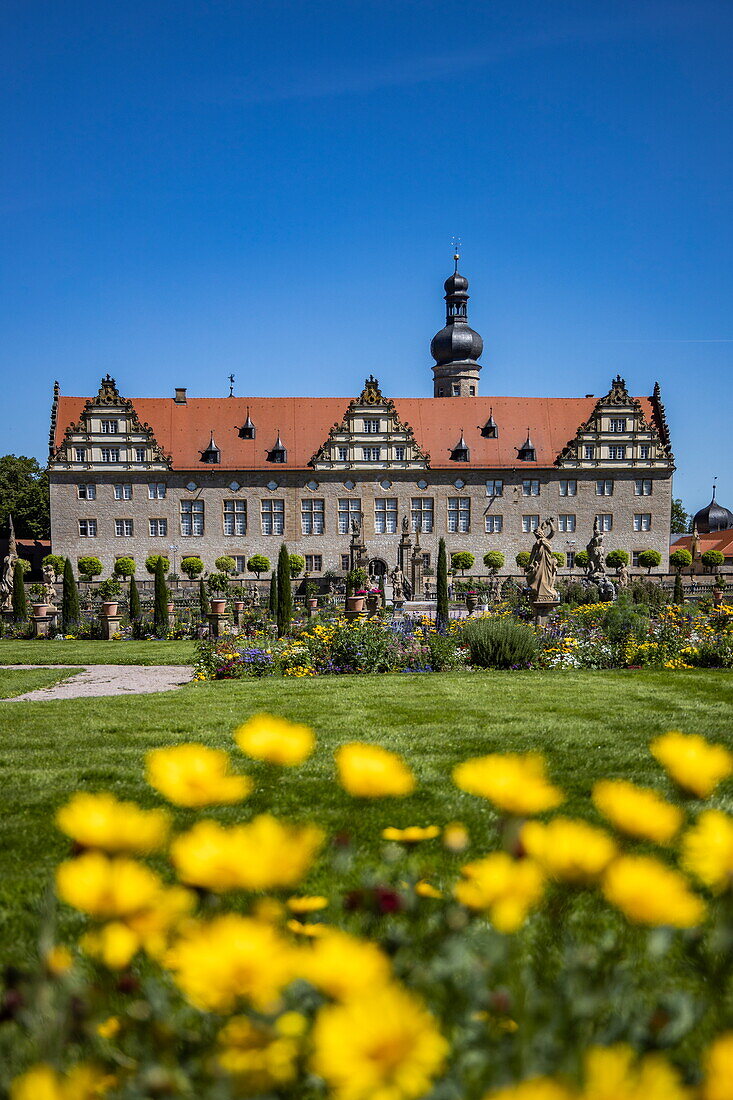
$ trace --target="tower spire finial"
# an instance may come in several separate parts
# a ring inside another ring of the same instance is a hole
[[[454,265],[454,275],[458,270],[458,262],[460,258],[461,239],[455,236],[452,238],[452,242]]]

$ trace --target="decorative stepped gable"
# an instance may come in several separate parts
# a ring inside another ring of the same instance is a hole
[[[652,402],[659,419],[660,429],[646,420],[640,402],[628,393],[624,379],[617,375],[608,394],[598,400],[590,417],[579,427],[574,439],[569,441],[556,460],[556,465],[561,468],[636,467],[643,469],[674,469],[674,461],[658,384],[656,383]]]
[[[168,470],[172,468],[172,459],[159,445],[149,424],[140,421],[132,402],[119,394],[114,379],[108,374],[102,379],[98,395],[86,401],[78,421],[69,425],[60,446],[54,450],[52,434],[49,469],[88,470],[100,468],[106,470]],[[60,392],[55,384],[51,431],[55,431],[55,417]]]
[[[424,452],[416,440],[410,424],[400,421],[392,399],[385,399],[380,390],[378,380],[370,375],[361,394],[349,403],[342,422],[333,425],[326,440],[310,460],[309,465],[317,470],[338,469],[409,469],[427,469],[430,465],[430,455]]]

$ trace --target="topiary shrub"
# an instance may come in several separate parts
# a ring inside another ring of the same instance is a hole
[[[297,578],[303,571],[305,567],[305,558],[298,554],[294,553],[289,555],[289,560],[290,574],[292,579]]]
[[[170,568],[170,562],[167,556],[156,554],[152,554],[146,558],[145,565],[147,572],[152,575],[156,574],[157,567],[159,559],[163,563],[162,566],[164,575],[168,573]]]
[[[99,576],[102,572],[102,564],[99,558],[91,556],[86,556],[78,559],[77,564],[79,573],[82,578],[87,581],[91,581],[94,576]]]
[[[587,569],[590,561],[587,550],[580,550],[575,555],[575,564],[584,569]]]
[[[505,560],[503,553],[496,550],[492,550],[483,555],[483,563],[493,576],[504,566]]]
[[[691,552],[684,548],[679,548],[670,555],[670,565],[679,572],[683,569],[692,565],[693,560]]]
[[[202,573],[204,569],[204,565],[200,557],[196,556],[187,556],[181,560],[181,571],[188,576],[191,581]]]
[[[228,574],[232,574],[236,572],[236,562],[233,557],[226,555],[217,558],[215,561],[215,567],[220,572]]]
[[[460,570],[462,575],[465,575],[465,570],[472,568],[475,561],[474,555],[468,551],[459,551],[451,555],[451,566],[454,571]]]
[[[616,549],[610,551],[606,556],[605,561],[607,566],[611,568],[619,569],[629,564],[629,554],[625,551],[620,549]]]
[[[63,575],[65,560],[62,556],[56,555],[51,553],[45,556],[42,561],[42,566],[48,566],[50,565],[54,573],[54,577],[56,581]]]
[[[528,567],[530,559],[530,551],[521,551],[515,556],[515,561],[518,567],[524,571]]]
[[[641,566],[648,569],[648,573],[650,573],[652,568],[655,568],[659,566],[662,560],[660,552],[652,549],[647,549],[640,552],[638,556],[638,561]]]
[[[258,554],[251,556],[247,562],[247,567],[248,571],[255,573],[259,581],[261,573],[270,571],[271,566],[270,559],[263,555]]]
[[[564,568],[566,564],[566,556],[564,552],[556,551],[558,552],[553,552],[553,556],[556,561],[559,568]]]
[[[524,668],[528,667],[537,654],[537,641],[534,631],[529,625],[506,619],[476,619],[467,623],[462,632],[462,639],[468,646],[471,663],[479,667],[497,669]]]
[[[710,570],[717,571],[717,568],[724,563],[725,559],[724,554],[720,551],[712,549],[704,552],[701,556],[701,560],[703,565]]]
[[[134,575],[136,567],[134,558],[128,556],[124,556],[116,559],[114,566],[114,573],[118,576],[125,577],[130,577]]]

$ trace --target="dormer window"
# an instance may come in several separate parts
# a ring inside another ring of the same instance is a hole
[[[464,437],[463,430],[462,430],[460,439],[454,448],[450,451],[450,457],[451,461],[460,462],[469,462],[470,458],[470,453]]]
[[[256,428],[250,416],[250,410],[248,406],[247,411],[247,417],[245,422],[238,430],[239,437],[243,439],[255,439],[256,435]]]
[[[115,419],[105,420],[107,419],[101,421],[101,434],[118,434],[119,428],[119,421]]]
[[[380,419],[375,418],[364,419],[364,432],[368,434],[377,434],[380,430]]]
[[[498,438],[498,426],[493,417],[493,407],[490,411],[490,416],[489,418],[481,430],[481,435],[485,438]]]
[[[626,418],[611,418],[609,422],[609,431],[616,433],[625,433],[627,429],[627,422]]]
[[[267,454],[267,461],[274,463],[283,464],[287,462],[287,451],[282,441],[278,429],[277,439],[272,449]]]
[[[529,427],[527,437],[527,438],[517,452],[518,460],[532,462],[536,461],[536,451],[530,437]]]
[[[207,464],[219,464],[221,461],[221,453],[214,440],[213,431],[212,432],[209,444],[205,450],[200,453],[201,457],[200,461]]]

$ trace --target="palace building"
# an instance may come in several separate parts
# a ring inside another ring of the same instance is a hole
[[[234,558],[241,573],[252,555],[263,554],[274,564],[281,541],[306,558],[306,570],[315,578],[329,570],[342,572],[349,567],[353,529],[357,529],[373,576],[395,567],[400,538],[429,570],[436,565],[439,537],[445,537],[448,553],[468,549],[476,558],[473,574],[486,573],[481,559],[488,549],[500,550],[506,558],[504,573],[517,573],[515,554],[532,546],[534,528],[548,515],[556,522],[554,545],[573,564],[574,555],[588,544],[596,517],[605,537],[604,550],[626,549],[634,566],[641,550],[657,549],[667,570],[674,461],[658,383],[650,396],[631,397],[622,378],[616,376],[605,396],[581,398],[480,396],[479,389],[483,340],[468,324],[468,281],[459,273],[457,255],[454,272],[445,282],[446,324],[432,339],[433,397],[395,397],[382,393],[377,378],[369,377],[356,397],[196,398],[180,387],[171,397],[129,398],[108,375],[94,397],[64,396],[56,382],[51,419],[49,467],[53,551],[73,559],[93,554],[110,573],[118,556],[134,556],[141,576],[147,555],[200,556],[209,570],[223,553]]]

